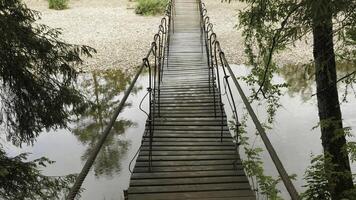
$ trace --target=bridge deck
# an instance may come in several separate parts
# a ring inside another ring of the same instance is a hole
[[[206,53],[202,52],[202,48],[198,4],[196,0],[175,0],[175,8],[176,14],[174,19],[175,31],[171,36],[169,60],[169,66],[164,70],[163,81],[161,87],[161,116],[155,118],[152,171],[148,171],[148,163],[149,146],[148,142],[144,142],[140,152],[131,178],[128,196],[130,200],[137,199],[147,200],[174,199],[256,199],[244,172],[227,126],[225,113],[217,109],[217,119],[214,115],[214,99],[213,94],[209,93],[208,72]],[[223,128],[223,141],[221,142],[221,130]],[[223,122],[221,116],[225,117]]]

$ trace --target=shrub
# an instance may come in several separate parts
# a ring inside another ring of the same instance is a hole
[[[50,9],[61,10],[68,8],[68,0],[48,0],[49,4],[49,7]]]
[[[164,11],[167,4],[167,0],[138,0],[135,10],[136,15],[137,14],[146,15],[153,15],[162,14]]]

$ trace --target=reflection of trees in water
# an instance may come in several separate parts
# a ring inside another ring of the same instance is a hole
[[[288,85],[288,94],[293,97],[296,95],[301,95],[301,96],[304,102],[310,99],[313,92],[315,82],[314,77],[314,69],[313,65],[287,65],[280,69],[280,74],[284,79]]]
[[[280,69],[279,73],[284,79],[288,85],[288,93],[290,96],[301,95],[303,101],[307,101],[311,99],[312,96],[315,92],[315,78],[314,73],[315,73],[313,63],[308,65],[287,65]],[[339,78],[343,77],[352,72],[356,70],[356,66],[354,64],[344,63],[337,63],[337,72]]]
[[[130,143],[126,140],[120,139],[120,135],[124,133],[126,128],[131,126],[132,122],[124,120],[121,120],[116,122],[113,129],[111,133],[106,140],[105,144],[101,149],[99,153],[93,166],[94,172],[96,176],[104,175],[111,176],[121,170],[120,161],[123,156],[127,153],[128,147]],[[100,134],[102,131],[103,124],[96,120],[93,121],[93,122],[83,125],[77,127],[74,131],[74,133],[81,142],[89,145],[82,156],[82,161],[87,160],[95,145],[98,141],[100,137]]]
[[[108,71],[104,72],[94,72],[89,75],[84,77],[84,79],[81,83],[82,91],[89,101],[90,105],[81,118],[73,132],[80,142],[89,145],[82,157],[82,160],[86,160],[89,156],[93,148],[100,138],[100,135],[109,121],[114,110],[118,105],[120,101],[119,94],[123,92],[130,80],[130,76],[121,71]],[[121,170],[120,161],[122,157],[126,154],[130,143],[122,138],[122,135],[128,127],[134,126],[134,123],[128,120],[117,120],[114,125],[111,132],[104,145],[101,149],[95,162],[93,168],[96,176],[104,175],[111,176]],[[138,91],[137,87],[134,92]]]

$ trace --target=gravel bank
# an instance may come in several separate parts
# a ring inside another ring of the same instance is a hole
[[[48,4],[46,0],[24,0],[29,7],[42,13],[42,18],[39,22],[54,28],[61,28],[63,33],[62,39],[70,43],[84,45],[88,45],[96,49],[98,52],[94,57],[86,60],[84,65],[79,67],[83,71],[101,70],[120,67],[127,70],[132,69],[136,66],[140,65],[143,58],[148,50],[154,34],[157,31],[161,16],[146,17],[140,16],[135,14],[133,9],[128,9],[133,6],[129,4],[127,0],[70,0],[69,9],[58,11],[48,9]]]
[[[223,3],[219,0],[202,0],[205,2],[210,20],[214,26],[214,30],[216,33],[229,62],[233,64],[243,64],[247,62],[247,59],[244,53],[244,40],[242,36],[242,31],[237,29],[236,26],[238,23],[238,12],[246,7],[246,5],[236,0],[230,3]],[[305,63],[309,62],[312,58],[312,45],[307,45],[303,42],[297,42],[296,47],[292,46],[287,49],[281,53],[275,56],[276,63],[280,65]]]
[[[62,38],[69,43],[88,45],[94,47],[99,52],[92,58],[86,60],[84,65],[78,67],[84,71],[101,70],[118,67],[127,70],[132,70],[136,66],[140,65],[142,59],[145,55],[149,47],[154,34],[157,30],[161,16],[154,16],[149,17],[136,15],[132,9],[133,5],[129,4],[127,0],[70,0],[69,9],[58,11],[48,9],[48,4],[46,0],[23,0],[31,8],[42,12],[42,18],[39,22],[50,26],[54,28],[61,28],[63,33]],[[235,64],[242,64],[246,62],[246,57],[244,51],[243,37],[241,35],[241,30],[234,28],[238,23],[237,12],[244,8],[244,4],[234,0],[230,3],[221,3],[220,0],[203,0],[206,4],[210,18],[220,41],[230,63]],[[288,64],[307,63],[312,57],[312,47],[301,42],[280,54],[276,56],[277,64]]]

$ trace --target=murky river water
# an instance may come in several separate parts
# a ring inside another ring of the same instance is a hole
[[[296,174],[298,178],[294,182],[299,193],[305,189],[301,186],[305,185],[303,178],[306,168],[310,165],[311,155],[318,155],[322,153],[322,149],[320,137],[321,135],[319,128],[312,128],[318,125],[318,113],[316,96],[311,97],[315,92],[314,77],[310,76],[312,70],[305,71],[305,68],[301,66],[289,66],[282,69],[280,76],[276,77],[274,81],[280,83],[288,82],[289,88],[285,89],[280,101],[282,106],[278,111],[275,119],[272,125],[272,130],[268,130],[267,133],[281,161],[289,174]],[[348,94],[348,103],[341,103],[342,114],[344,121],[344,127],[352,127],[352,136],[356,136],[356,102],[355,93]],[[255,135],[256,130],[250,119],[247,129],[250,138],[255,147],[261,147],[265,150],[262,155],[262,159],[265,164],[265,170],[266,174],[275,176],[278,174],[266,150],[260,137]],[[261,122],[266,122],[267,115],[265,108],[266,104],[262,103],[262,105],[253,104],[252,106]],[[244,66],[234,66],[233,71],[239,76],[248,74],[249,69]],[[290,199],[283,185],[279,183],[279,188],[282,192],[282,196],[286,199]],[[237,97],[238,110],[242,111],[244,107],[241,99]],[[339,72],[341,76],[346,73],[351,69],[343,67]],[[339,84],[340,98],[345,88],[343,84]],[[240,81],[244,91],[248,95],[248,87]],[[355,174],[356,171],[356,163],[352,163],[352,169]],[[231,116],[230,112],[227,108],[227,115]],[[355,137],[349,139],[355,141]],[[234,90],[233,93],[238,94]]]
[[[92,103],[92,110],[88,110],[80,120],[70,125],[71,130],[59,130],[46,132],[40,135],[33,146],[27,146],[20,149],[13,146],[3,140],[0,141],[10,156],[16,155],[22,152],[32,152],[30,159],[44,156],[57,162],[42,170],[45,175],[62,175],[79,172],[88,156],[88,153],[99,138],[98,134],[103,128],[110,117],[113,110],[118,104],[129,81],[124,71],[112,71],[112,72],[84,74],[81,78],[79,87]],[[313,79],[309,80],[302,77],[303,72],[293,68],[286,68],[277,79],[277,81],[287,80],[291,86],[281,98],[282,107],[278,112],[272,130],[268,132],[272,143],[289,173],[294,173],[298,175],[296,183],[297,188],[300,192],[304,183],[302,178],[305,170],[309,164],[311,154],[317,154],[321,153],[320,133],[319,129],[311,130],[318,122],[316,102],[316,97],[310,97],[314,90]],[[147,76],[143,74],[138,81],[134,90],[134,94],[129,97],[126,107],[115,124],[113,132],[102,149],[91,171],[85,181],[83,186],[85,189],[82,194],[82,199],[87,200],[116,199],[123,199],[123,190],[128,187],[130,177],[129,164],[139,146],[145,125],[146,115],[138,108],[141,100],[147,91]],[[356,129],[356,105],[355,96],[350,95],[349,102],[341,105],[345,126],[351,126],[354,134]],[[268,174],[277,174],[268,155],[263,153],[263,160],[265,160],[265,167]],[[254,105],[255,111],[263,122],[266,116],[263,106]],[[249,72],[245,66],[233,66],[234,70],[239,76]],[[255,138],[255,128],[250,122],[248,129],[251,138]],[[243,104],[240,98],[236,97],[238,108],[242,110]],[[263,147],[260,137],[256,137],[255,145]],[[142,105],[147,111],[147,100]],[[244,91],[248,91],[245,85],[243,85]],[[354,172],[356,172],[356,167],[353,163]],[[231,116],[231,112],[227,111],[228,116]],[[285,191],[281,185],[280,190]]]

